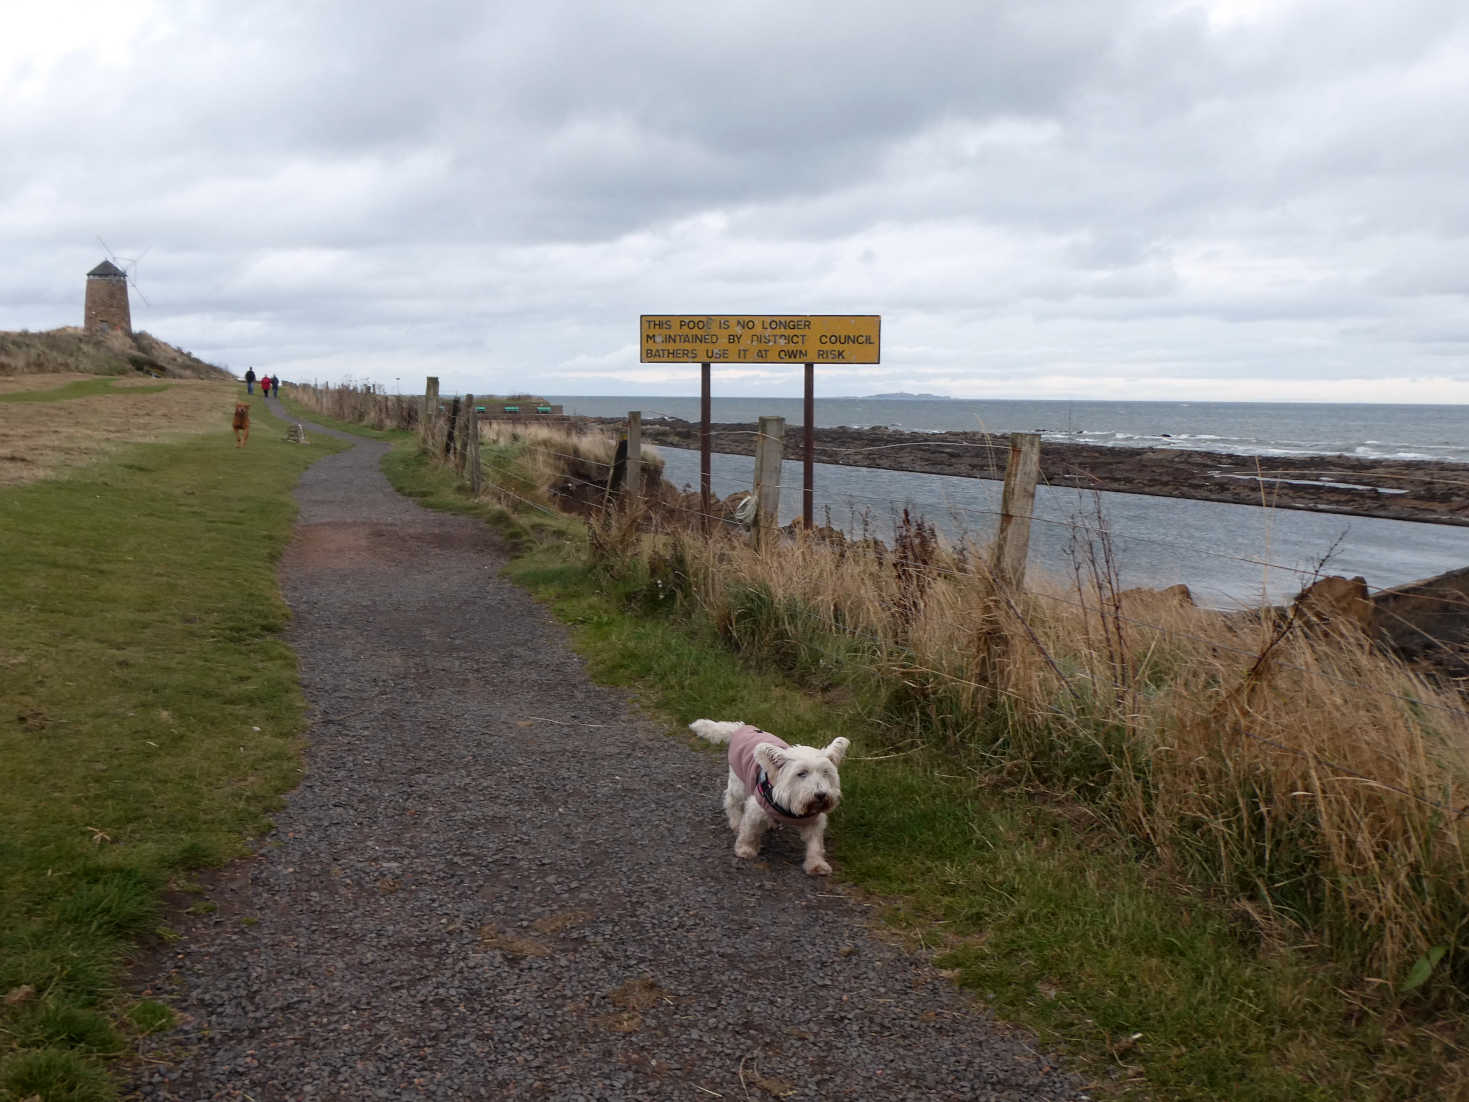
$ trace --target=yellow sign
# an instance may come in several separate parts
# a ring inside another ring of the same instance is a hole
[[[880,315],[642,315],[640,321],[641,362],[835,363],[872,364],[880,363]]]

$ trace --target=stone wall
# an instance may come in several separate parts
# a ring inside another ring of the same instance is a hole
[[[88,277],[87,281],[84,314],[84,329],[89,332],[98,332],[117,328],[131,335],[130,311],[126,278],[106,277]]]

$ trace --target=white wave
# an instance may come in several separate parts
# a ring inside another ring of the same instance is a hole
[[[1303,440],[1285,439],[1265,442],[1258,438],[1202,433],[1152,434],[1120,429],[1089,429],[1067,430],[1040,430],[1043,439],[1056,442],[1075,442],[1103,446],[1152,448],[1201,451],[1233,455],[1283,458],[1343,455],[1372,459],[1388,459],[1469,462],[1469,446],[1450,444],[1419,444],[1385,443],[1379,440],[1359,442],[1325,439]]]
[[[1380,487],[1335,481],[1324,478],[1314,479],[1294,479],[1215,471],[1212,475],[1217,478],[1228,478],[1240,480],[1251,480],[1264,482],[1371,492],[1381,494],[1394,495],[1408,493],[1406,489]]]

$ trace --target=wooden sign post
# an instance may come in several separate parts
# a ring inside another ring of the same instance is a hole
[[[808,361],[805,365],[804,386],[803,493],[803,526],[808,532],[813,528],[814,496],[814,364]]]
[[[706,535],[709,531],[711,515],[711,366],[708,361],[701,363],[701,388],[700,411],[701,424],[700,439],[700,528]]]

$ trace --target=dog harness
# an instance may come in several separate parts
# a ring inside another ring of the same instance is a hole
[[[755,795],[758,803],[770,817],[778,822],[798,825],[815,819],[821,812],[817,811],[797,816],[776,800],[770,780],[765,770],[755,758],[754,751],[761,742],[788,749],[789,744],[776,736],[747,724],[730,736],[728,757],[730,769],[743,784],[747,792]]]

